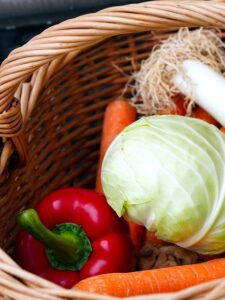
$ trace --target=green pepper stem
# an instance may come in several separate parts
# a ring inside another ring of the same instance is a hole
[[[66,223],[55,226],[57,227],[52,231],[50,230],[43,225],[37,213],[34,209],[28,209],[19,214],[16,219],[18,223],[21,227],[44,245],[47,251],[49,261],[55,268],[60,269],[79,270],[87,260],[88,257],[91,251],[90,243],[88,239],[81,226],[74,224]]]

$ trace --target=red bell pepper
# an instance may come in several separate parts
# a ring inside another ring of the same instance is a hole
[[[128,228],[124,219],[118,217],[107,203],[104,196],[94,191],[80,188],[65,188],[54,192],[45,197],[36,207],[36,211],[32,209],[26,210],[17,216],[17,221],[21,227],[26,230],[21,230],[18,235],[15,246],[15,258],[20,266],[29,271],[56,283],[66,288],[70,288],[80,280],[92,276],[104,273],[123,272],[132,271],[134,264],[134,248],[129,236]]]

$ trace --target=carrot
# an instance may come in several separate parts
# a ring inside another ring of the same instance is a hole
[[[225,127],[221,127],[220,130],[221,131],[224,133],[225,133]]]
[[[74,287],[81,290],[100,294],[104,294],[119,297],[124,297],[149,294],[154,293],[161,293],[174,292],[195,285],[215,279],[221,278],[225,276],[225,258],[220,258],[218,259],[210,260],[206,262],[189,265],[179,266],[143,271],[124,273],[104,274],[93,277],[90,277],[79,282]]]
[[[140,250],[143,245],[144,241],[145,227],[134,223],[128,219],[127,218],[127,222],[129,226],[130,235],[134,245],[136,251]]]
[[[169,107],[166,108],[161,110],[159,113],[161,115],[167,114],[178,115],[185,115],[186,113],[185,101],[182,95],[181,96],[180,94],[173,97],[173,101],[175,105],[175,108]]]
[[[123,129],[132,123],[136,120],[136,109],[132,106],[126,101],[122,100],[115,100],[110,102],[107,107],[105,113],[103,122],[103,126],[101,139],[100,152],[100,156],[98,164],[97,172],[96,185],[96,191],[103,193],[101,182],[101,177],[100,179],[102,163],[105,154],[108,148],[112,142]],[[142,244],[144,231],[144,227],[136,224],[128,220],[127,221],[129,226],[131,238],[133,241],[136,250],[139,250]]]
[[[100,152],[100,156],[98,164],[96,183],[96,191],[103,193],[101,182],[101,177],[100,179],[102,163],[105,154],[108,148],[113,141],[122,130],[136,120],[136,109],[132,106],[126,101],[122,100],[115,100],[110,102],[107,107],[105,113],[103,122],[103,126],[101,139]]]
[[[176,106],[176,114],[180,115],[184,115],[186,114],[186,110],[185,101],[182,95],[176,95],[173,100],[175,102]]]
[[[198,106],[197,106],[193,112],[192,115],[192,117],[200,119],[213,125],[218,126],[219,126],[219,125],[218,121],[213,118],[209,113],[202,108]]]
[[[145,237],[145,239],[144,244],[149,243],[150,243],[155,246],[161,246],[170,245],[171,243],[158,239],[155,233],[153,232],[147,231]]]

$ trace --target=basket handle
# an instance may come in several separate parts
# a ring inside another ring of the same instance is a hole
[[[154,1],[108,8],[95,13],[85,15],[65,21],[49,28],[32,39],[25,45],[12,51],[0,67],[0,136],[3,142],[3,148],[0,159],[0,175],[6,167],[9,158],[15,147],[20,157],[21,165],[25,165],[27,154],[22,132],[26,122],[30,116],[38,100],[38,95],[53,74],[74,58],[77,54],[86,48],[94,45],[107,38],[118,35],[139,32],[154,30],[161,30],[176,29],[182,27],[192,27],[225,28],[225,4],[214,1]]]

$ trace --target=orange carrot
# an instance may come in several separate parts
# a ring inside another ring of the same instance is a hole
[[[101,139],[100,152],[100,156],[98,164],[96,183],[96,191],[103,192],[102,190],[101,179],[100,179],[102,163],[104,156],[108,148],[112,142],[123,129],[132,123],[136,120],[136,109],[132,106],[126,101],[122,100],[116,100],[109,103],[106,109],[103,122],[103,126]]]
[[[225,258],[220,258],[201,263],[190,265],[178,266],[158,269],[126,273],[103,274],[94,277],[90,277],[79,282],[74,287],[81,290],[100,294],[104,294],[119,297],[124,297],[149,294],[154,293],[162,293],[173,292],[195,285],[215,279],[221,278],[225,276]]]
[[[103,122],[103,127],[101,139],[100,154],[98,165],[96,183],[96,191],[103,193],[100,176],[101,172],[102,162],[105,154],[108,148],[112,142],[123,129],[132,123],[136,120],[136,109],[132,106],[126,101],[122,100],[116,100],[109,103],[106,109]],[[144,229],[144,227],[136,224],[128,220],[128,223],[130,231],[131,238],[133,241],[136,250],[139,250],[142,244]]]
[[[145,227],[134,223],[128,219],[127,220],[129,227],[130,235],[134,245],[136,251],[140,250],[144,243]]]
[[[161,240],[157,238],[155,233],[153,232],[147,231],[145,237],[145,239],[144,244],[149,243],[150,243],[155,246],[161,246],[170,245],[171,243]]]
[[[175,108],[169,107],[166,108],[161,110],[159,113],[161,115],[167,114],[178,115],[185,115],[186,113],[185,101],[182,95],[177,95],[173,97],[173,101],[175,105]]]
[[[221,131],[224,133],[225,133],[225,127],[221,127],[220,130]]]
[[[192,115],[192,117],[200,119],[213,125],[218,126],[219,126],[219,125],[218,121],[214,119],[211,115],[202,108],[198,106],[197,106],[193,112]]]
[[[186,114],[186,110],[185,101],[182,95],[178,95],[174,97],[173,100],[175,102],[176,106],[176,114],[180,115],[184,115]]]

